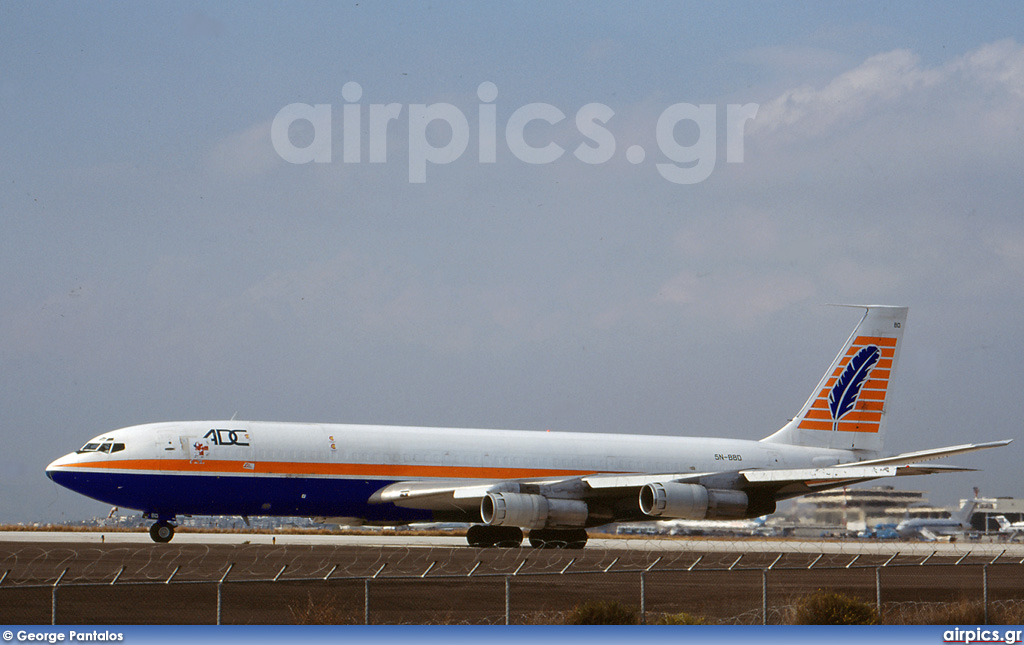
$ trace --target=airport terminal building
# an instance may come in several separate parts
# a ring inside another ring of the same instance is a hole
[[[814,525],[832,527],[853,531],[861,531],[880,524],[897,524],[905,519],[948,518],[950,514],[947,509],[929,505],[924,491],[913,491],[897,490],[890,486],[838,489],[811,494],[797,500],[796,516],[810,520]]]
[[[906,519],[944,519],[953,516],[948,509],[930,505],[923,491],[897,490],[889,486],[841,489],[812,494],[798,500],[794,515],[817,526],[826,526],[855,531],[869,529],[878,525],[895,525]],[[998,532],[999,527],[995,517],[1003,514],[1011,523],[1024,519],[1024,499],[1008,497],[961,499],[959,505],[961,510],[971,503],[976,504],[968,521],[972,529],[979,532]]]
[[[960,499],[960,508],[973,501],[978,502],[971,516],[970,521],[972,529],[982,532],[995,532],[1000,529],[994,517],[1002,515],[1011,522],[1016,522],[1024,520],[1024,499],[1009,497],[995,497],[991,498],[977,498],[976,500]]]

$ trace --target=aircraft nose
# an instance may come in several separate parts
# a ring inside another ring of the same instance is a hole
[[[45,472],[47,476],[52,482],[54,479],[54,473],[63,469],[63,466],[67,465],[76,455],[72,452],[71,454],[65,455],[53,461],[46,466]]]

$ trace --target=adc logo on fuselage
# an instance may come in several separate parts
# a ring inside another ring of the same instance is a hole
[[[216,445],[223,446],[250,446],[248,441],[249,437],[247,432],[243,430],[215,429],[211,429],[203,438],[208,439]]]

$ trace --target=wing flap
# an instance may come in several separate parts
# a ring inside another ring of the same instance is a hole
[[[897,466],[860,466],[819,468],[767,470],[744,470],[739,473],[750,483],[777,483],[823,481],[860,479],[871,479],[897,475]]]
[[[704,476],[715,474],[709,472],[697,473],[692,472],[688,473],[660,473],[630,475],[604,474],[589,475],[579,478],[586,484],[595,489],[634,488],[638,488],[650,483],[670,481],[679,482],[698,479]]]
[[[855,480],[867,480],[892,476],[903,476],[972,471],[976,469],[955,466],[910,464],[900,465],[863,465],[862,463],[824,468],[792,469],[780,470],[747,470],[739,472],[750,483],[802,483]]]
[[[964,444],[953,446],[916,451],[887,457],[862,461],[851,464],[853,466],[878,465],[909,465],[917,462],[933,460],[966,453],[1008,445],[1013,439],[980,443]]]

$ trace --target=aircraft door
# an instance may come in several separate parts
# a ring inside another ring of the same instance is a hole
[[[158,431],[156,434],[155,445],[157,458],[161,459],[177,457],[181,453],[178,448],[177,435],[171,431]]]

